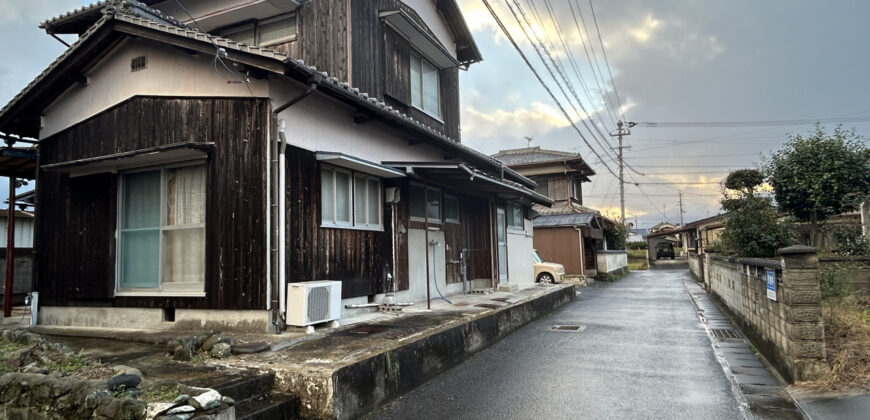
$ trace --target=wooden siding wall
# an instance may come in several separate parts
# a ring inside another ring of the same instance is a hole
[[[308,65],[313,65],[323,71],[327,71],[330,75],[346,81],[350,73],[348,67],[348,3],[353,0],[319,0],[309,2],[297,10],[297,39],[288,43],[275,45],[270,48],[286,54],[296,59],[301,59]]]
[[[570,227],[560,227],[556,228],[538,228],[534,230],[534,247],[545,261],[563,264],[568,275],[577,275],[582,274],[581,271],[580,232]]]
[[[410,49],[405,40],[396,38],[389,28],[380,21],[378,14],[381,11],[402,9],[423,28],[427,27],[416,13],[398,0],[349,0],[351,12],[351,80],[354,87],[387,103],[414,118],[440,131],[444,134],[458,141],[460,140],[458,68],[445,69],[440,72],[441,122],[410,106],[410,93],[406,97],[391,97],[386,95],[396,91],[395,87],[387,86],[398,81],[386,76],[391,72],[386,68],[388,63],[409,62],[401,69],[395,66],[394,70],[409,71],[410,58],[407,54]],[[404,42],[405,46],[396,48],[396,42]],[[393,57],[386,57],[388,50]],[[397,96],[404,96],[401,92]]]
[[[265,215],[265,142],[269,104],[263,99],[135,97],[92,118],[40,142],[40,165],[94,157],[176,143],[191,142],[215,142],[215,148],[207,162],[206,231],[206,296],[202,298],[186,297],[137,297],[113,298],[115,282],[115,237],[117,206],[117,175],[101,174],[72,178],[64,174],[41,170],[37,192],[40,208],[36,229],[37,243],[36,287],[43,305],[157,307],[215,309],[265,309]]]
[[[347,298],[371,295],[393,290],[387,280],[387,275],[392,270],[392,228],[391,223],[392,211],[390,206],[384,205],[384,231],[325,228],[320,227],[321,217],[320,168],[313,153],[289,146],[286,155],[287,214],[290,232],[286,240],[288,255],[286,268],[289,282],[297,282],[317,280],[342,280],[342,297]],[[407,290],[407,264],[399,264],[398,280],[404,279],[404,283],[397,283],[399,290]],[[407,245],[403,240],[399,246],[407,262]],[[392,186],[392,182],[386,181],[383,188]]]

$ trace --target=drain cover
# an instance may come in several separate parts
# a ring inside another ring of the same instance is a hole
[[[715,337],[724,339],[726,338],[739,339],[741,338],[737,332],[732,329],[711,329],[711,331]]]
[[[577,332],[582,331],[586,328],[585,327],[584,325],[555,325],[550,328],[552,331],[573,332]]]

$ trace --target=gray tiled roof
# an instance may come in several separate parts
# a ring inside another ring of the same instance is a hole
[[[579,225],[583,226],[589,224],[596,215],[592,213],[579,213],[577,214],[547,215],[543,215],[533,219],[533,224],[534,228],[543,227],[570,226]]]
[[[508,165],[528,164],[531,163],[555,161],[573,159],[582,159],[580,154],[541,149],[539,146],[524,148],[503,150],[496,154],[492,155],[492,157]]]

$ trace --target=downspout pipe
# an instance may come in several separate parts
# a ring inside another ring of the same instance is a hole
[[[272,170],[277,176],[272,186],[275,199],[272,201],[278,203],[277,214],[273,213],[275,221],[271,226],[278,230],[277,247],[277,262],[273,256],[273,263],[277,263],[276,272],[276,280],[278,284],[271,288],[277,292],[277,299],[272,295],[272,323],[276,328],[276,333],[280,333],[285,325],[286,313],[286,242],[287,232],[286,207],[286,150],[287,142],[285,132],[286,127],[284,120],[279,120],[277,158],[272,161],[273,166]],[[319,74],[309,79],[309,87],[303,92],[273,110],[272,115],[276,120],[279,114],[314,93],[323,79]]]

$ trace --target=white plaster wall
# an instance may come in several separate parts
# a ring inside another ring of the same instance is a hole
[[[227,72],[216,73],[213,66],[213,56],[200,54],[191,55],[152,41],[131,39],[123,42],[103,60],[85,73],[91,83],[84,86],[77,84],[72,86],[44,110],[45,123],[40,132],[41,140],[101,112],[135,95],[203,97],[268,97],[268,83],[264,80],[251,79],[251,84],[227,84]],[[148,68],[131,73],[130,63],[132,58],[145,55],[148,60]]]
[[[426,254],[429,253],[430,287],[430,294],[432,298],[437,297],[436,282],[442,293],[447,295],[446,280],[446,264],[444,248],[445,240],[444,232],[438,231],[429,231],[429,240],[440,242],[433,255],[432,248],[426,245],[425,236],[425,230],[419,229],[409,229],[408,234],[409,287],[409,291],[403,294],[403,299],[408,299],[415,302],[426,302]]]
[[[362,159],[378,163],[385,161],[414,161],[443,160],[443,153],[429,146],[421,144],[409,146],[405,138],[396,135],[395,131],[381,123],[374,121],[356,125],[353,120],[354,109],[333,99],[315,93],[280,113],[278,117],[286,122],[286,137],[289,144],[311,151],[339,152]],[[272,107],[277,108],[304,91],[308,87],[298,82],[272,79],[269,90],[272,96]]]
[[[403,3],[415,10],[415,11],[434,34],[435,36],[455,59],[456,56],[456,44],[446,23],[438,12],[434,0],[403,0]]]
[[[534,249],[533,242],[533,229],[531,220],[526,219],[524,222],[525,227],[524,231],[507,230],[508,268],[509,283],[516,284],[520,288],[531,286],[534,282],[534,271],[532,251]]]
[[[34,223],[34,219],[16,216],[15,221],[15,248],[33,248]],[[7,243],[7,222],[6,213],[4,210],[0,216],[0,247],[5,248]]]

